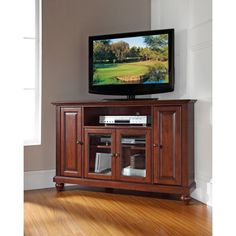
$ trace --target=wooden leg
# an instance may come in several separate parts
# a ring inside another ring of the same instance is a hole
[[[64,187],[64,183],[56,183],[55,186],[58,192],[63,191]]]
[[[181,200],[185,203],[183,204],[188,205],[191,199],[190,195],[186,194],[182,194],[184,195],[181,195]]]

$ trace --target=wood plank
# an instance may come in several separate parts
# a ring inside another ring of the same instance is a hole
[[[53,189],[26,191],[25,196],[24,211],[25,219],[24,223],[25,229],[25,236],[50,235],[56,236],[73,235],[112,235],[116,236],[143,235],[171,235],[188,236],[211,235],[211,208],[201,203],[194,200],[187,206],[183,205],[181,201],[173,200],[161,197],[161,195],[143,193],[137,197],[133,191],[131,196],[125,192],[108,193],[75,187],[67,187],[67,191],[58,193]]]

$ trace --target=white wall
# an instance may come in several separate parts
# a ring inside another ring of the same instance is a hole
[[[212,4],[211,0],[152,0],[151,5],[151,29],[171,28],[175,28],[175,57],[176,87],[174,92],[156,96],[163,99],[180,98],[192,98],[198,100],[195,106],[195,178],[197,185],[197,189],[192,193],[192,197],[211,205],[211,189],[212,167],[212,123],[211,119],[212,105],[212,11]]]

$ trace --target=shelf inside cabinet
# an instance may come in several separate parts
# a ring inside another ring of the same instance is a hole
[[[111,149],[111,146],[109,145],[93,145],[97,148],[110,149]]]
[[[151,126],[145,126],[129,125],[87,125],[83,127],[86,129],[92,129],[90,128],[99,129],[132,129],[130,128],[135,129],[151,129]]]
[[[84,126],[92,126],[113,127],[117,127],[117,125],[109,125],[105,126],[104,124],[100,124],[99,121],[99,117],[102,116],[138,116],[136,115],[152,117],[151,116],[151,106],[133,106],[129,105],[131,106],[108,106],[88,107],[84,107]],[[142,127],[142,125],[124,124],[125,125],[120,125],[118,126],[124,127],[128,127],[132,126],[137,127]],[[150,128],[151,124],[147,124],[147,128],[149,126]]]
[[[144,150],[147,148],[144,146],[137,146],[133,144],[134,145],[130,144],[122,144],[122,147],[125,148],[129,148],[133,150]]]

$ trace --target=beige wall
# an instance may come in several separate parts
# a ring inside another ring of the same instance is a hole
[[[25,154],[24,161],[25,171],[55,169],[55,112],[54,107],[50,103],[54,101],[71,100],[77,100],[100,99],[105,96],[88,95],[88,43],[88,36],[92,35],[143,30],[150,30],[150,0],[67,0],[43,0],[43,21],[42,25],[43,29],[42,78],[42,145],[25,147]]]

